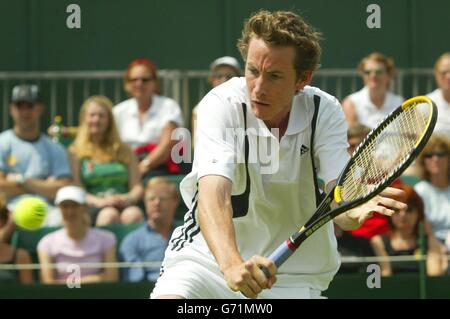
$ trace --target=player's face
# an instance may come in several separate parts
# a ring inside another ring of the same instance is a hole
[[[450,92],[450,58],[444,58],[439,64],[436,69],[435,73],[436,81],[438,85],[442,90],[446,92]]]
[[[100,105],[95,102],[91,102],[86,109],[85,118],[85,122],[91,135],[99,135],[103,134],[107,131],[110,121],[109,116],[107,111],[104,107]]]
[[[135,65],[130,71],[126,83],[125,87],[127,92],[133,97],[138,99],[145,98],[150,98],[156,89],[156,80],[146,66],[142,65]]]
[[[364,65],[363,72],[363,80],[365,85],[370,89],[387,89],[390,80],[390,76],[387,72],[386,68],[384,64],[380,62],[372,60],[368,60]]]
[[[255,38],[250,40],[246,63],[245,76],[252,109],[255,116],[264,121],[269,128],[278,127],[281,123],[287,119],[292,105],[293,98],[297,91],[302,89],[310,80],[310,73],[306,80],[298,79],[294,64],[296,52],[294,48],[290,46],[270,46],[261,39]]]

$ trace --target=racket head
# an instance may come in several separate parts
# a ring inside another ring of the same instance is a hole
[[[414,160],[426,144],[432,133],[437,119],[437,108],[433,101],[425,96],[417,96],[406,101],[391,113],[375,128],[370,132],[357,148],[338,179],[334,192],[334,200],[340,205],[351,203],[360,203],[366,201],[380,193],[383,189],[391,184]]]

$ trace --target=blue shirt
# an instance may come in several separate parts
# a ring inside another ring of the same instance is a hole
[[[6,174],[11,173],[20,173],[26,178],[46,179],[51,176],[58,178],[71,176],[71,172],[67,153],[65,149],[61,144],[53,142],[47,135],[41,134],[36,140],[30,141],[19,138],[12,128],[0,134],[0,171]],[[16,201],[18,198],[13,198],[8,202]]]
[[[122,261],[131,262],[155,262],[164,260],[164,255],[168,242],[157,232],[146,223],[146,224],[127,235],[120,245],[119,254]],[[127,282],[138,282],[146,280],[155,282],[159,276],[159,267],[150,268],[146,267],[144,268],[124,268],[122,274],[122,279]]]

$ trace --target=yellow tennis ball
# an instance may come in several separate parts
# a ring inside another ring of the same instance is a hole
[[[40,227],[44,221],[46,216],[48,207],[46,203],[42,199],[35,197],[27,197],[20,200],[15,206],[13,215],[15,223],[22,228],[29,230],[34,230]]]

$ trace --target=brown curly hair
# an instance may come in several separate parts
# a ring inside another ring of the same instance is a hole
[[[271,46],[293,46],[296,51],[296,57],[294,64],[298,78],[304,78],[306,72],[312,72],[319,68],[320,64],[321,50],[319,42],[322,35],[311,26],[305,22],[303,18],[293,12],[283,11],[270,12],[265,10],[261,10],[250,17],[245,23],[241,38],[238,41],[237,46],[241,54],[244,61],[246,61],[250,39],[255,38],[261,39]]]

